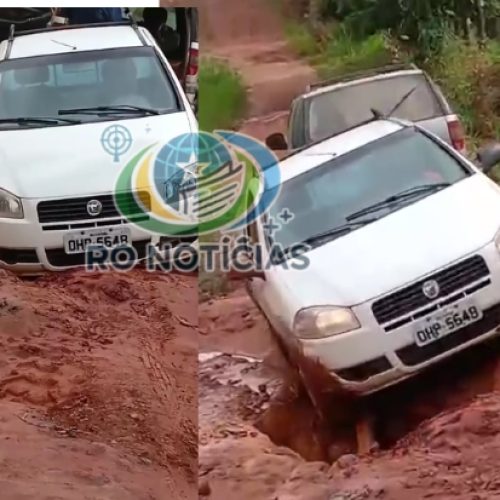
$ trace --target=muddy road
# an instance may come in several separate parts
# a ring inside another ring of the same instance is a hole
[[[489,343],[456,358],[420,377],[348,408],[355,417],[367,410],[372,417],[375,441],[369,452],[359,456],[354,425],[339,426],[320,420],[296,375],[286,364],[266,322],[242,288],[238,288],[227,296],[210,300],[200,305],[199,434],[199,497],[208,499],[231,498],[235,490],[241,500],[357,500],[368,499],[405,500],[435,499],[483,500],[500,498],[500,484],[496,472],[500,451],[500,342]],[[241,73],[250,94],[250,113],[239,129],[260,139],[275,131],[285,131],[289,102],[310,82],[315,80],[314,72],[292,54],[284,41],[282,21],[270,5],[262,0],[226,3],[221,0],[206,0],[205,25],[210,25],[205,46],[210,54],[224,58]]]
[[[64,273],[30,281],[23,281],[0,269],[0,460],[1,499],[16,500],[31,498],[77,500],[88,499],[145,500],[190,499],[196,496],[197,447],[196,330],[197,282],[192,278],[150,274],[139,270],[130,273],[90,275],[83,272]]]
[[[200,312],[200,342],[201,346],[199,386],[200,426],[200,496],[207,498],[229,498],[232,491],[238,490],[240,499],[286,500],[423,499],[500,499],[500,482],[497,477],[496,464],[500,457],[500,385],[499,342],[489,343],[455,359],[408,383],[386,392],[368,402],[376,417],[375,426],[378,443],[364,456],[357,455],[355,430],[321,423],[309,400],[279,354],[264,320],[243,290],[237,290],[227,297],[203,303]]]
[[[316,75],[313,69],[296,57],[287,45],[284,36],[283,20],[276,3],[260,0],[248,0],[244,2],[228,2],[224,0],[204,0],[204,7],[201,11],[202,41],[203,54],[223,59],[241,74],[247,88],[248,100],[248,118],[240,125],[240,130],[263,141],[271,132],[285,131],[288,117],[288,110],[291,100],[305,89],[308,84],[316,80]]]

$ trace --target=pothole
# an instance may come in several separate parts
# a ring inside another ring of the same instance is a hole
[[[420,426],[445,412],[449,412],[468,404],[478,396],[495,390],[499,373],[497,369],[500,341],[478,346],[431,369],[422,375],[367,398],[355,400],[341,410],[344,418],[338,419],[339,407],[331,400],[326,420],[321,420],[305,392],[277,401],[271,401],[269,406],[255,423],[257,429],[268,436],[276,445],[288,447],[308,461],[334,462],[343,455],[358,454],[356,423],[361,414],[372,416],[376,450],[389,450],[397,445]],[[331,421],[338,420],[336,424],[330,425],[328,415],[331,414]]]
[[[245,420],[270,439],[277,446],[289,448],[307,461],[333,463],[341,457],[356,455],[358,450],[356,424],[361,414],[373,416],[375,444],[374,449],[384,451],[398,446],[420,426],[424,425],[442,413],[449,412],[468,404],[478,396],[495,390],[498,377],[497,367],[500,341],[480,346],[439,365],[420,376],[370,397],[341,403],[333,398],[325,403],[323,418],[320,418],[307,393],[293,377],[288,378],[282,373],[273,372],[260,360],[217,353],[202,356],[200,362],[204,365],[210,364],[210,377],[223,386],[243,387],[257,395],[258,404]]]
[[[307,461],[321,461],[332,463],[342,455],[356,453],[356,436],[354,426],[338,427],[334,428],[321,422],[316,412],[307,396],[304,394],[288,402],[272,402],[255,423],[257,429],[268,436],[275,445],[287,447],[297,453]]]

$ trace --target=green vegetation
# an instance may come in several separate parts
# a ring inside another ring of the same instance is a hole
[[[319,47],[315,36],[306,24],[295,21],[288,21],[285,26],[285,33],[288,39],[290,47],[294,50],[295,53],[301,57],[309,57],[317,55]]]
[[[200,69],[199,80],[200,96],[199,119],[200,129],[206,131],[212,131],[217,128],[224,129],[232,128],[244,115],[246,106],[246,93],[244,85],[239,74],[232,70],[223,62],[213,59],[202,59]]]
[[[376,33],[365,38],[358,39],[342,24],[331,24],[323,26],[320,37],[315,36],[306,24],[297,22],[288,22],[285,32],[290,46],[299,56],[304,57],[315,67],[322,78],[327,78],[335,75],[366,68],[371,68],[380,64],[391,63],[391,53],[387,46],[385,33]]]
[[[461,117],[473,144],[497,136],[500,131],[500,56],[500,41],[496,32],[496,17],[500,11],[500,0],[484,0],[484,8],[481,12],[475,0],[323,0],[323,23],[313,31],[307,24],[291,23],[286,32],[291,47],[300,55],[307,58],[323,79],[348,72],[366,69],[394,62],[414,62],[427,71],[440,86]]]
[[[475,35],[482,40],[488,35],[496,35],[496,19],[500,13],[500,0],[338,0],[322,0],[324,16],[342,22],[359,37],[365,37],[382,30],[388,31],[396,38],[406,40],[412,47],[419,62],[440,52],[449,33],[467,39]]]
[[[336,30],[332,36],[328,38],[324,47],[319,56],[311,61],[317,66],[320,77],[327,78],[336,75],[378,66],[388,64],[392,61],[392,55],[390,50],[384,33],[376,33],[366,38],[358,40],[341,24]]]

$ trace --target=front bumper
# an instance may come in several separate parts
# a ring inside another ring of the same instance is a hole
[[[157,245],[159,241],[159,236],[153,235],[123,218],[115,217],[96,220],[73,220],[69,222],[54,224],[43,224],[39,222],[36,208],[38,200],[23,200],[24,219],[0,219],[0,267],[22,274],[37,274],[44,271],[61,271],[85,265],[85,254],[65,254],[63,240],[65,234],[85,229],[104,229],[108,227],[125,227],[130,228],[132,243],[140,260],[145,257],[148,244]]]
[[[481,320],[423,347],[418,347],[415,342],[413,328],[414,320],[400,327],[386,331],[377,321],[372,311],[374,300],[352,308],[363,326],[359,329],[339,336],[316,340],[300,341],[303,354],[307,357],[318,359],[337,381],[340,385],[349,391],[361,395],[370,394],[413,376],[431,366],[461,351],[500,334],[500,260],[495,244],[491,243],[475,254],[483,258],[489,270],[489,274],[447,296],[439,298],[424,307],[412,311],[411,315],[415,315],[437,304],[450,303],[457,304],[470,298],[483,310],[484,316]]]

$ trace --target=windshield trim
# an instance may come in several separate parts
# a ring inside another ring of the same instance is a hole
[[[361,156],[368,151],[381,147],[385,144],[389,144],[400,137],[407,136],[414,134],[422,134],[435,145],[448,154],[451,158],[457,162],[467,176],[470,176],[476,173],[455,151],[435,140],[436,139],[423,128],[416,126],[409,126],[390,133],[383,137],[367,143],[353,150],[339,156],[330,157],[323,163],[321,163],[314,167],[286,180],[281,185],[307,175],[316,170],[328,167],[333,169],[337,165],[350,160],[357,156]]]
[[[47,64],[51,64],[49,60],[69,56],[72,62],[77,62],[80,57],[85,60],[89,55],[95,53],[104,54],[113,54],[114,58],[117,52],[129,53],[130,57],[143,55],[152,56],[158,64],[162,74],[167,80],[170,85],[175,101],[175,108],[168,110],[162,110],[158,116],[168,115],[185,112],[186,108],[177,86],[173,79],[173,77],[154,47],[150,46],[133,46],[129,47],[119,47],[101,50],[89,50],[74,52],[55,53],[48,55],[41,55],[11,59],[0,61],[0,71],[4,70],[10,66],[14,68],[18,67],[18,62],[25,62],[31,60],[43,59],[48,61]],[[130,116],[122,116],[94,117],[97,119],[87,120],[77,124],[63,123],[50,126],[61,127],[115,121],[145,118],[147,117],[140,115]],[[22,126],[17,125],[13,126],[0,127],[0,131],[21,130],[40,128],[46,128],[46,125]]]
[[[332,88],[321,93],[309,95],[305,98],[305,131],[307,138],[307,142],[325,140],[312,137],[311,130],[311,114],[312,104],[314,99],[324,95],[328,95],[347,88],[354,87],[373,82],[381,82],[403,76],[419,76],[423,77],[414,83],[418,86],[426,85],[432,95],[435,102],[439,108],[439,111],[418,120],[414,123],[419,123],[425,121],[442,118],[447,114],[439,97],[428,76],[423,72],[419,70],[411,70],[403,72],[393,73],[389,75],[385,74],[353,81],[342,84],[337,84]],[[343,131],[335,133],[336,136],[344,132]],[[394,116],[395,119],[405,119]],[[330,133],[327,138],[331,136]]]
[[[396,205],[393,209],[386,213],[375,217],[376,220],[382,219],[398,211],[421,201],[424,199],[437,194],[471,177],[477,173],[458,153],[451,148],[442,144],[438,141],[429,133],[425,130],[417,126],[399,130],[364,145],[339,157],[334,157],[315,167],[285,181],[282,186],[289,182],[301,182],[296,180],[311,173],[312,171],[316,171],[320,173],[321,169],[331,168],[335,168],[345,162],[352,161],[352,159],[365,154],[371,150],[381,147],[392,142],[413,134],[421,134],[431,141],[457,163],[464,173],[464,177],[456,181],[445,188],[436,191],[412,198]],[[366,226],[361,225],[344,235],[336,237],[335,239],[341,238],[361,229]],[[273,238],[266,235],[266,246],[269,247],[273,240]],[[305,253],[324,245],[323,244],[305,250]]]

